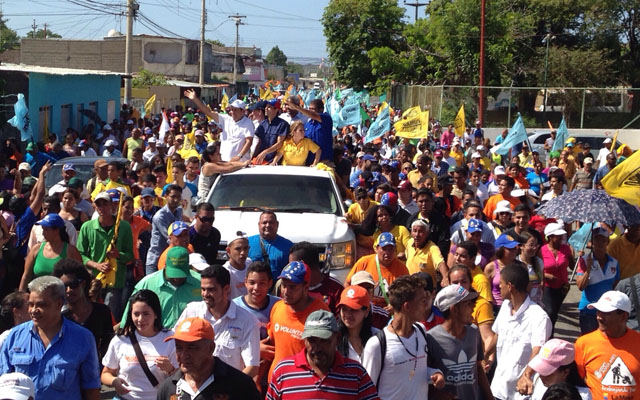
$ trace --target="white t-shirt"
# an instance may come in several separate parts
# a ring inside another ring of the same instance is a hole
[[[125,399],[133,399],[156,400],[157,387],[153,387],[149,381],[138,361],[129,337],[116,335],[111,341],[107,351],[101,362],[106,367],[118,370],[118,377],[125,381],[130,392],[119,397]],[[168,376],[155,364],[155,359],[160,356],[167,356],[174,367],[178,367],[175,348],[175,342],[171,340],[165,343],[164,339],[172,335],[173,331],[162,331],[152,337],[145,337],[135,333],[137,339],[149,369],[160,383]]]
[[[157,149],[153,151],[149,148],[143,152],[143,160],[149,162],[157,155],[159,155],[159,153]]]
[[[604,147],[600,149],[596,160],[595,163],[594,169],[596,169],[596,170],[600,167],[605,165],[606,163],[606,158],[610,152],[611,152],[607,146]]]
[[[230,161],[233,157],[238,156],[245,143],[248,138],[252,138],[254,135],[255,128],[252,121],[249,118],[245,117],[236,122],[230,115],[219,114],[219,124],[224,129],[220,135],[220,147],[221,157],[223,161]],[[245,161],[250,159],[251,154],[249,151],[242,157],[241,161]]]
[[[541,400],[548,388],[543,384],[538,374],[536,373],[533,378],[534,385],[532,394],[529,400]],[[591,391],[586,387],[576,386],[582,400],[592,400]]]
[[[230,300],[228,311],[217,321],[209,311],[205,301],[189,303],[177,321],[187,318],[198,317],[208,320],[213,327],[215,334],[215,345],[214,355],[233,367],[241,371],[248,366],[259,366],[260,360],[260,336],[259,321],[248,311],[238,306]]]
[[[229,271],[230,275],[230,291],[229,298],[234,299],[239,296],[243,296],[247,294],[246,288],[244,284],[244,280],[246,276],[248,267],[252,261],[250,258],[247,258],[245,262],[245,267],[243,270],[239,270],[232,266],[231,265],[229,260],[222,266]]]
[[[497,365],[494,377],[491,383],[491,390],[495,397],[505,400],[517,399],[516,384],[528,363],[534,347],[540,347],[551,337],[552,324],[546,312],[539,306],[531,301],[528,295],[526,300],[515,313],[511,316],[512,306],[510,300],[504,300],[492,327],[493,332],[498,335],[497,346]]]
[[[363,351],[362,364],[367,371],[373,383],[377,382],[380,374],[378,390],[379,398],[384,399],[428,399],[428,387],[431,375],[439,370],[428,368],[427,363],[427,344],[425,336],[414,328],[413,334],[408,338],[399,338],[396,334],[391,332],[388,326],[384,328],[387,347],[384,360],[384,368],[381,374],[381,354],[380,341],[376,336],[372,336],[367,342]]]
[[[285,121],[290,125],[294,122],[297,121],[301,121],[304,125],[309,119],[310,118],[306,116],[300,112],[299,112],[294,116],[296,117],[291,117],[291,116],[288,112],[284,112],[279,115],[279,117]]]

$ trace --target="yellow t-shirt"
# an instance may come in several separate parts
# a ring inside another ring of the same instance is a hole
[[[282,147],[278,151],[278,153],[283,155],[282,165],[304,166],[309,152],[315,153],[321,148],[309,138],[303,138],[297,145],[292,138],[284,140]]]
[[[392,233],[395,239],[396,243],[396,253],[404,253],[410,239],[411,239],[411,235],[406,227],[400,225],[396,225],[391,229],[390,233]],[[374,251],[378,243],[379,236],[382,232],[378,229],[373,233],[374,243],[373,247]]]
[[[457,167],[458,166],[462,166],[465,164],[464,159],[464,155],[461,151],[457,152],[452,151],[451,150],[450,155],[456,162]]]
[[[406,251],[407,260],[406,265],[411,275],[418,272],[425,272],[431,275],[434,283],[437,282],[436,268],[440,263],[444,263],[445,261],[438,246],[433,243],[432,241],[428,240],[424,247],[416,249],[414,246],[414,240],[412,237],[407,244]]]
[[[94,200],[97,195],[102,192],[112,189],[116,189],[120,187],[124,188],[128,196],[131,196],[131,190],[128,185],[127,185],[109,180],[107,183],[98,183],[95,188],[91,194],[91,199]]]
[[[410,182],[414,188],[418,188],[419,184],[418,182],[422,177],[423,176],[420,172],[419,170],[415,169],[408,173],[407,178]],[[434,187],[437,182],[437,178],[434,172],[430,170],[424,175],[431,177],[432,178],[434,182]]]
[[[479,295],[488,301],[492,300],[491,284],[489,280],[479,267],[475,265],[475,268],[471,271],[472,277],[472,288],[479,293]]]
[[[491,303],[481,296],[478,296],[472,314],[473,322],[477,325],[488,322],[491,323],[495,320]]]
[[[640,258],[640,245],[636,246],[627,239],[625,235],[622,235],[610,241],[607,250],[607,254],[616,259],[619,263],[620,275],[620,279],[624,279],[632,276],[640,272],[640,266],[638,266],[637,262]]]
[[[355,202],[350,205],[347,212],[349,216],[348,220],[354,224],[358,224],[362,223],[366,212],[372,207],[379,203],[373,200],[369,200],[369,207],[367,210],[363,210],[359,203]]]
[[[137,148],[142,147],[143,144],[143,140],[139,138],[137,140],[132,137],[128,137],[126,141],[127,147],[127,152],[126,156],[129,161],[133,160],[133,150]]]

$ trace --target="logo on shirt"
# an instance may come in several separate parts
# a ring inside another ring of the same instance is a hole
[[[457,360],[441,359],[447,370],[446,381],[455,385],[460,385],[475,381],[475,377],[474,368],[476,364],[476,355],[473,355],[470,360],[464,350],[461,350]]]
[[[602,380],[602,385],[613,386],[635,386],[636,384],[634,379],[631,373],[628,368],[620,357],[617,357],[615,361],[611,365],[611,367]]]

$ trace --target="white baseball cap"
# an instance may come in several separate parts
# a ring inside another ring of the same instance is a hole
[[[499,213],[507,212],[513,214],[513,210],[511,208],[511,203],[507,200],[503,200],[498,202],[494,211],[495,216]]]
[[[558,236],[567,234],[566,230],[564,229],[564,225],[556,222],[557,223],[550,223],[545,227],[544,232],[545,236]]]
[[[31,171],[31,169],[30,164],[26,162],[23,162],[19,164],[18,169],[20,171],[24,170],[25,171]]]
[[[612,139],[610,138],[606,138],[603,142],[604,144],[608,144],[612,143]]]
[[[457,283],[452,285],[449,285],[441,289],[436,296],[434,304],[440,311],[447,311],[452,307],[464,301],[472,300],[478,297],[478,293],[469,291]]]
[[[234,100],[230,105],[230,107],[234,108],[243,109],[243,110],[247,108],[247,106],[245,102],[241,100]]]
[[[625,294],[619,291],[612,290],[604,293],[596,303],[591,303],[586,307],[590,309],[595,309],[602,312],[611,312],[617,310],[621,310],[630,313],[631,309],[631,303],[629,297]]]
[[[474,152],[471,157],[472,159],[477,158],[482,158],[482,155],[478,152]]]
[[[351,285],[358,285],[362,283],[368,283],[375,286],[376,285],[371,274],[366,271],[359,271],[352,276],[351,281]]]
[[[210,266],[203,255],[199,253],[193,253],[189,254],[189,265],[198,271],[201,272]]]
[[[152,138],[151,136],[148,140],[148,143],[156,143],[157,141],[157,139],[156,138],[152,136]]]
[[[110,130],[113,128],[108,124],[106,124],[103,126],[103,130]]]
[[[105,142],[105,147],[114,146],[116,145],[115,141],[114,141],[110,139]]]
[[[31,378],[21,373],[13,372],[15,373],[10,373],[0,376],[0,395],[2,399],[19,400],[28,400],[35,397],[35,387]]]

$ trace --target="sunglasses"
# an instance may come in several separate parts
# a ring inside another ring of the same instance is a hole
[[[76,279],[70,282],[66,283],[65,282],[65,287],[68,288],[75,289],[79,287],[79,286],[83,281],[83,279]]]
[[[202,222],[207,223],[212,223],[214,221],[214,217],[198,217]]]

